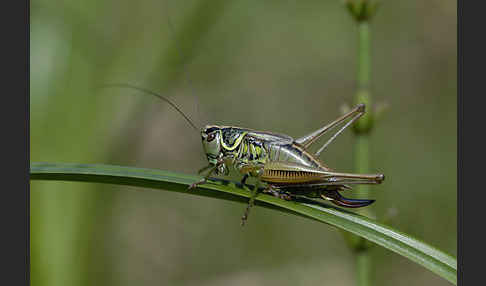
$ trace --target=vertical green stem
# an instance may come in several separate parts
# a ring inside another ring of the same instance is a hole
[[[357,78],[357,86],[356,103],[364,103],[367,108],[365,115],[357,122],[355,130],[357,135],[362,135],[366,137],[372,123],[372,119],[370,107],[371,107],[371,97],[369,89],[370,84],[371,70],[370,36],[369,25],[367,21],[358,22],[358,55]],[[367,169],[367,165],[363,168]],[[363,165],[357,165],[360,167]]]
[[[367,89],[370,79],[370,68],[371,68],[370,64],[371,60],[370,55],[370,37],[369,26],[368,22],[365,21],[358,24],[358,35],[359,39],[358,46],[359,44],[358,55],[358,87],[361,89]]]
[[[357,253],[356,257],[357,273],[357,284],[361,286],[367,286],[372,285],[371,280],[371,259],[369,254],[368,251],[362,251]]]
[[[354,160],[355,162],[355,173],[368,173],[369,169],[369,138],[367,135],[357,134],[355,140],[355,144],[354,148],[355,156]],[[360,185],[355,187],[358,196],[364,198],[368,198],[369,192],[369,185]]]
[[[345,4],[350,14],[356,22],[358,26],[358,55],[357,78],[357,90],[355,100],[356,104],[363,103],[366,105],[366,112],[361,119],[354,124],[353,129],[355,136],[354,156],[355,156],[355,173],[369,173],[369,134],[373,126],[374,116],[371,109],[372,105],[370,89],[371,67],[371,58],[370,29],[369,22],[375,13],[379,2],[366,0],[346,0]],[[372,285],[372,262],[370,256],[370,251],[371,243],[360,237],[349,234],[344,234],[344,237],[356,255],[356,268],[357,274],[356,278],[357,284],[361,286]],[[355,189],[358,196],[362,198],[369,198],[369,186],[365,185],[357,186]],[[374,217],[372,208],[369,206],[362,210],[357,210],[361,214]]]
[[[367,21],[358,22],[358,59],[357,86],[356,101],[359,103],[365,103],[367,107],[367,112],[360,121],[355,130],[356,137],[354,149],[355,157],[355,169],[356,173],[369,173],[369,132],[372,122],[372,116],[370,111],[371,103],[371,98],[369,89],[371,70],[370,37],[369,25]],[[356,249],[357,284],[361,286],[371,285],[371,270],[372,268],[369,248],[365,246],[366,242],[361,237],[359,245],[362,247]],[[358,196],[365,198],[369,197],[369,185],[361,185],[356,188]],[[370,207],[366,210],[369,216]]]

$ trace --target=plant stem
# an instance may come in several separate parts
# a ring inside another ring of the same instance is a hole
[[[355,157],[354,159],[355,163],[355,169],[356,173],[368,173],[369,169],[369,138],[367,135],[359,134],[355,136],[355,143],[354,147]],[[359,197],[368,198],[369,192],[369,185],[360,185],[355,188]]]
[[[358,252],[356,256],[357,272],[357,284],[362,286],[366,286],[371,285],[371,275],[370,277],[371,271],[371,258],[367,250],[359,252]]]
[[[367,112],[360,121],[361,126],[357,125],[355,132],[356,136],[354,149],[355,153],[355,171],[358,173],[369,173],[369,132],[372,126],[371,102],[371,98],[369,88],[371,70],[370,37],[369,25],[367,21],[358,22],[358,57],[357,80],[357,86],[356,101],[359,103],[365,103],[367,107]],[[371,277],[372,263],[369,251],[369,247],[355,249],[356,257],[357,285],[363,286],[372,285]],[[365,185],[361,185],[356,188],[358,196],[364,198],[368,198],[369,192],[369,186]],[[361,239],[359,245],[365,245],[367,242]],[[367,212],[371,211],[368,206]]]
[[[358,35],[359,39],[358,46],[359,44],[358,55],[358,76],[357,74],[358,80],[358,87],[361,88],[366,89],[370,81],[370,67],[371,69],[370,63],[371,59],[370,58],[370,39],[369,26],[368,22],[360,22],[358,25]]]

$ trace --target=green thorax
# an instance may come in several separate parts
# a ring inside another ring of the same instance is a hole
[[[267,145],[265,141],[255,135],[255,131],[236,127],[226,127],[220,129],[220,137],[223,155],[227,158],[230,157],[241,163],[251,163],[253,164],[258,163],[265,164],[268,158],[268,153],[265,147]]]
[[[295,144],[293,139],[286,135],[241,128],[226,126],[220,129],[220,137],[222,148],[223,156],[227,158],[231,158],[241,163],[264,164],[270,161],[282,161],[298,163],[306,166],[321,167],[326,169],[326,167],[297,144]]]

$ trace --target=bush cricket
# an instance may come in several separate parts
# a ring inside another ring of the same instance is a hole
[[[350,185],[361,184],[380,184],[384,179],[384,174],[360,174],[337,172],[327,166],[318,159],[323,150],[340,134],[349,126],[360,118],[365,112],[365,104],[360,104],[345,114],[319,129],[295,140],[287,135],[232,126],[207,125],[199,131],[195,124],[173,103],[169,99],[149,90],[126,84],[113,84],[104,86],[114,86],[130,88],[156,96],[169,104],[187,120],[192,128],[200,132],[204,152],[209,164],[197,173],[207,172],[204,178],[190,185],[188,189],[193,189],[200,185],[206,183],[212,174],[228,175],[231,167],[243,176],[241,183],[244,187],[248,177],[255,177],[257,181],[266,184],[263,192],[285,200],[292,200],[299,196],[323,199],[342,207],[355,208],[367,206],[374,202],[374,200],[345,198],[339,192],[351,189]],[[344,125],[333,134],[316,153],[310,153],[307,149],[323,135],[344,122]],[[244,225],[258,192],[258,186],[252,192],[248,205],[242,218],[242,225]]]

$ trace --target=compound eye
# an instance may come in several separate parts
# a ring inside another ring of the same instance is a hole
[[[212,133],[208,135],[207,140],[209,142],[213,141],[215,139],[216,135],[215,133]]]

